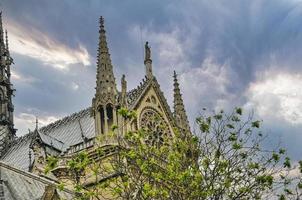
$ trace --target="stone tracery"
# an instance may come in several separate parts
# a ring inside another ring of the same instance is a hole
[[[142,113],[140,119],[140,127],[148,132],[148,134],[146,138],[146,143],[147,143],[153,146],[160,146],[164,144],[167,144],[169,139],[172,137],[171,134],[168,124],[165,120],[156,110],[151,108],[146,108]]]

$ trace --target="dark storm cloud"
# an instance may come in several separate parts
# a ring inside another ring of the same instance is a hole
[[[134,87],[144,75],[144,69],[142,55],[142,41],[148,40],[151,44],[153,57],[154,71],[170,103],[172,102],[172,73],[174,68],[180,73],[179,77],[187,108],[191,121],[199,113],[198,108],[207,107],[213,109],[222,108],[229,109],[236,105],[245,106],[253,101],[261,98],[254,94],[257,90],[257,86],[265,83],[265,79],[280,80],[272,74],[289,74],[286,80],[292,79],[291,74],[302,74],[301,62],[302,58],[302,2],[295,0],[248,0],[210,1],[206,0],[178,1],[101,1],[97,0],[77,1],[58,0],[46,1],[26,0],[3,0],[0,5],[4,12],[4,21],[14,22],[20,25],[28,31],[39,30],[49,38],[65,45],[71,49],[77,49],[80,45],[87,49],[91,58],[91,65],[85,66],[79,62],[71,64],[68,71],[59,70],[36,58],[18,54],[14,54],[16,66],[14,71],[25,77],[23,81],[16,80],[17,95],[15,99],[16,105],[16,114],[28,112],[29,107],[36,111],[35,115],[43,115],[62,116],[90,105],[94,93],[95,77],[95,60],[98,41],[98,19],[100,15],[104,16],[110,50],[116,78],[118,85],[122,72],[127,75],[129,88]],[[300,127],[287,122],[277,127],[272,128],[273,119],[269,118],[268,129],[281,135],[287,132],[293,133],[286,139],[288,144],[297,145],[295,138],[302,139],[299,135]],[[286,101],[283,97],[271,97],[278,100],[271,102]],[[260,87],[265,91],[271,91],[266,87]],[[37,39],[41,46],[46,45]],[[261,77],[268,72],[273,73]],[[291,151],[296,153],[293,146]],[[249,91],[255,92],[250,95]]]

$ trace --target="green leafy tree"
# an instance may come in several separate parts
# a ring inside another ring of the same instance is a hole
[[[197,131],[193,134],[175,128],[173,138],[164,137],[165,143],[152,143],[148,141],[150,131],[142,129],[128,132],[124,135],[119,135],[119,130],[124,127],[113,126],[111,133],[105,136],[100,136],[93,152],[85,151],[76,154],[66,162],[67,167],[74,184],[74,189],[80,199],[146,199],[168,199],[191,200],[211,199],[215,200],[224,199],[267,199],[271,198],[288,199],[297,199],[301,198],[302,183],[301,179],[302,167],[302,161],[296,165],[292,164],[284,149],[278,148],[271,150],[264,149],[262,144],[267,137],[261,133],[261,121],[253,119],[253,115],[244,116],[241,108],[237,108],[231,113],[227,114],[222,111],[196,118]],[[119,113],[125,120],[125,125],[136,117],[135,113],[122,108]],[[55,170],[60,159],[50,158],[47,167],[47,171]],[[106,146],[103,141],[114,138],[116,145]],[[298,173],[292,176],[293,171]],[[64,187],[63,182],[60,187]]]

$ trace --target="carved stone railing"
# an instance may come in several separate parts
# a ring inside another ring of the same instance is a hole
[[[88,150],[93,147],[97,145],[98,146],[116,145],[118,145],[118,136],[116,135],[112,136],[109,136],[105,137],[105,136],[101,138],[92,138],[77,144],[71,146],[62,154],[67,155],[68,155],[76,153],[85,149]]]

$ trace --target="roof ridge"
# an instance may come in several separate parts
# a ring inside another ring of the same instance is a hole
[[[48,134],[44,133],[53,128],[55,128],[72,120],[79,116],[83,115],[85,113],[90,111],[91,107],[89,107],[84,109],[83,109],[77,112],[75,112],[51,123],[47,125],[40,128],[39,131],[43,132],[44,134],[49,136]]]
[[[28,172],[12,166],[2,161],[0,161],[0,167],[4,167],[4,168],[8,169],[25,176],[32,178],[36,180],[44,183],[47,184],[57,185],[58,183],[58,182],[50,177],[44,177]],[[73,194],[74,193],[70,190],[65,188],[62,190],[71,194]]]
[[[55,140],[63,144],[64,146],[65,143],[50,135],[45,134],[44,132],[38,131],[39,134],[42,134],[48,137],[50,137],[50,138]]]
[[[141,82],[140,81],[139,85],[132,89],[127,92],[127,100],[129,105],[132,106],[133,102],[134,104],[135,102],[138,98],[143,92],[148,85],[149,85],[150,81],[146,78],[147,77],[143,78]]]

